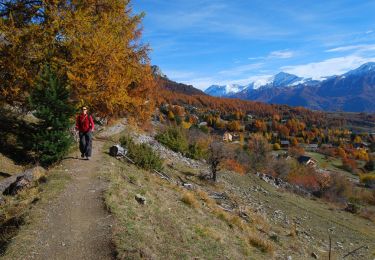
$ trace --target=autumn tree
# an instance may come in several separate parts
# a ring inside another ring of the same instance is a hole
[[[0,62],[0,77],[3,81],[0,87],[1,98],[7,102],[16,101],[24,102],[35,84],[36,77],[46,62],[59,69],[56,73],[60,76],[67,75],[72,99],[90,106],[93,111],[102,116],[109,116],[123,114],[131,114],[143,117],[147,117],[152,110],[153,104],[152,100],[146,98],[153,87],[154,81],[149,64],[148,53],[148,46],[140,44],[141,29],[140,24],[144,14],[133,15],[130,6],[130,1],[124,0],[72,0],[35,1],[21,0],[7,0],[0,3],[0,54],[2,58]]]
[[[221,164],[225,157],[226,153],[222,143],[221,143],[214,141],[210,144],[208,152],[208,162],[210,166],[211,172],[211,178],[215,183],[217,180],[217,172],[218,174],[220,164]]]
[[[64,47],[62,42],[62,38],[58,36],[61,31],[59,25],[62,18],[57,15],[58,9],[58,1],[49,1],[37,0],[33,1],[23,0],[6,0],[0,2],[0,76],[1,80],[0,89],[0,99],[9,103],[19,102],[26,103],[27,97],[30,93],[35,85],[37,77],[46,63],[52,64],[61,62],[64,58]]]
[[[267,140],[260,134],[254,134],[250,139],[248,145],[249,150],[251,159],[251,164],[252,168],[258,170],[266,167],[268,158],[269,158],[269,153],[271,149],[271,148]]]

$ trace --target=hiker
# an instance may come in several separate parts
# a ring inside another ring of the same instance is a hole
[[[79,132],[80,145],[79,146],[81,154],[81,158],[85,158],[86,156],[86,160],[89,160],[91,156],[92,150],[92,133],[94,130],[94,122],[92,116],[87,113],[88,110],[86,106],[83,106],[82,109],[81,114],[78,115],[76,119],[76,128]]]

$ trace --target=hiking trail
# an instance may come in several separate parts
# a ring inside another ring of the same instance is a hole
[[[93,140],[93,154],[91,160],[84,160],[76,157],[79,152],[74,152],[72,157],[64,160],[61,164],[63,170],[71,176],[71,179],[62,192],[55,198],[50,201],[43,210],[46,214],[39,220],[38,229],[33,231],[34,235],[32,242],[29,246],[27,259],[113,259],[113,252],[111,242],[111,236],[112,218],[109,212],[106,211],[103,200],[103,193],[106,187],[106,182],[98,177],[103,157],[103,142],[95,140]]]

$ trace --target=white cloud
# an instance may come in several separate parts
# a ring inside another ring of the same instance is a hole
[[[219,74],[225,76],[236,76],[240,75],[244,73],[251,72],[254,70],[261,68],[264,64],[265,63],[251,63],[253,64],[248,64],[239,66],[226,70],[220,71]]]
[[[356,68],[367,62],[375,62],[375,57],[367,57],[367,58],[355,55],[350,55],[348,56],[328,59],[320,62],[315,62],[301,65],[289,66],[285,66],[281,68],[283,71],[300,76],[308,78],[309,77],[315,79],[319,79],[326,76],[338,75],[346,73],[348,71]]]
[[[375,44],[365,44],[367,45],[361,44],[363,45],[353,45],[343,46],[326,50],[326,52],[337,52],[354,51],[362,52],[371,51],[375,51]]]
[[[290,58],[294,56],[294,52],[286,50],[281,50],[277,51],[274,51],[269,54],[268,57],[270,59],[274,58],[279,59],[285,59]]]

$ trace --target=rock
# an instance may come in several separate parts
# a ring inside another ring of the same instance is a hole
[[[11,176],[1,181],[0,182],[0,194],[9,195],[15,194],[12,191],[16,186],[20,188],[21,185],[25,186],[27,183],[31,183],[30,184],[34,181],[40,180],[41,178],[45,176],[45,172],[47,172],[41,167],[35,167],[30,169],[29,169],[24,172],[17,174]],[[12,188],[9,187],[12,186]],[[18,184],[16,183],[19,182]]]
[[[311,255],[312,258],[317,259],[318,259],[318,255],[314,252],[312,252]]]
[[[5,195],[9,195],[13,196],[17,194],[19,191],[23,189],[31,186],[32,182],[32,175],[31,177],[26,175],[22,176],[18,176],[15,182],[11,183],[8,188],[7,187],[3,193]]]
[[[193,185],[189,183],[185,183],[184,182],[183,187],[190,190],[193,190]]]
[[[359,208],[359,206],[355,204],[351,203],[348,203],[345,209],[345,211],[349,212],[354,214],[358,212]]]
[[[0,206],[4,204],[5,204],[5,200],[1,195],[0,197]]]
[[[138,203],[143,205],[146,204],[146,198],[139,194],[136,194],[135,197],[135,199]]]
[[[109,148],[109,154],[114,157],[121,156],[125,156],[127,154],[127,150],[120,145],[118,144],[113,146]]]

